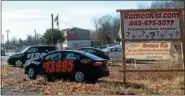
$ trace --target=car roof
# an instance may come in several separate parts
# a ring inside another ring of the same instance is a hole
[[[53,51],[49,52],[49,54],[57,52],[71,52],[81,54],[85,56],[89,57],[94,60],[105,60],[97,56],[84,51],[78,50],[55,50],[57,51]]]
[[[97,48],[91,47],[83,47],[78,49],[94,49],[96,50],[103,51]]]
[[[76,50],[54,50],[56,51],[52,51],[49,53],[60,52],[72,52],[84,54],[85,52],[86,51]]]
[[[54,47],[56,46],[48,45],[33,45],[31,46],[28,47]]]
[[[120,49],[121,45],[114,45],[116,46],[106,47],[108,48],[112,48],[119,47]]]

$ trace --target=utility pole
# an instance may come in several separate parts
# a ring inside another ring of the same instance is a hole
[[[36,43],[37,38],[36,29],[35,32],[35,43],[37,46],[37,41]]]
[[[51,14],[52,24],[52,45],[54,45],[54,44],[53,40],[54,42],[53,38],[54,40],[53,35],[53,31],[54,27],[53,20],[53,14]]]
[[[4,44],[4,34],[2,34],[1,44]]]
[[[7,46],[9,49],[9,30],[7,30]]]

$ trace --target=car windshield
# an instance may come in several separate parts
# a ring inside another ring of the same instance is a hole
[[[114,46],[108,47],[104,49],[102,49],[102,51],[107,52],[111,51],[110,50],[110,49],[115,48],[121,48],[121,45],[118,45]]]
[[[108,48],[102,49],[102,51],[107,52],[108,52],[110,47],[106,47]]]
[[[23,53],[31,47],[29,46],[28,47],[24,47],[21,51],[20,49],[20,53]]]
[[[14,50],[15,53],[20,52],[26,48],[26,46],[22,46],[24,47],[19,47]]]

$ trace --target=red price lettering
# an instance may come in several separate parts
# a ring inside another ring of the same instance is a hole
[[[73,68],[73,60],[69,60],[68,65],[68,69],[67,70],[68,72],[72,72]]]
[[[57,72],[55,73],[66,72],[72,72],[74,65],[73,60],[66,60],[62,61],[47,61],[43,63],[43,68],[45,73],[52,73]]]
[[[49,71],[49,61],[47,61],[43,63],[43,68],[45,69],[44,72],[48,73]]]
[[[67,68],[67,62],[68,64],[67,60],[64,60],[62,63],[61,70],[62,72],[66,72]]]
[[[55,72],[59,73],[61,71],[61,67],[62,61],[57,61],[56,64]]]
[[[49,67],[50,71],[48,72],[52,73],[55,72],[55,61],[52,61],[49,63],[50,67],[49,65],[50,69]]]

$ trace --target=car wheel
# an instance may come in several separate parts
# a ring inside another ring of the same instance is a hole
[[[48,74],[44,76],[45,80],[49,82],[54,82],[55,79],[56,81],[56,78],[52,75]]]
[[[74,74],[74,80],[77,82],[81,82],[85,81],[85,73],[82,71],[76,71]]]
[[[16,66],[18,67],[22,67],[23,63],[21,60],[17,60],[15,63]]]
[[[89,76],[88,81],[90,83],[96,83],[98,81],[98,77],[96,76]]]
[[[36,79],[36,70],[32,67],[31,66],[28,70],[28,75],[29,79],[34,80],[32,79]]]

